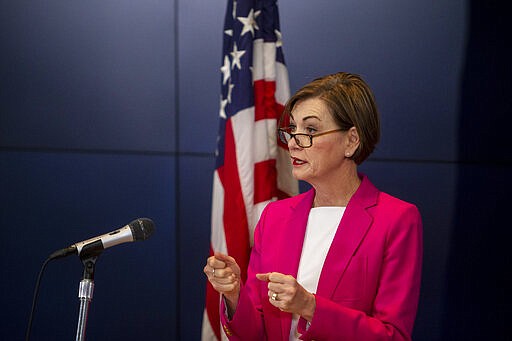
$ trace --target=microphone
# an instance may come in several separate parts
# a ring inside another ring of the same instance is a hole
[[[56,251],[49,256],[48,259],[55,259],[65,257],[71,254],[76,254],[81,258],[85,258],[98,255],[105,249],[122,243],[148,239],[152,234],[154,230],[154,224],[152,220],[148,218],[139,218],[134,220],[127,225],[121,228],[108,233],[73,244],[66,248]]]

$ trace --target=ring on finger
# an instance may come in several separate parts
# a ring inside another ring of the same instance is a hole
[[[212,271],[212,276],[215,277],[215,268],[213,268]]]
[[[271,299],[274,301],[278,301],[278,294],[274,292],[271,296]]]

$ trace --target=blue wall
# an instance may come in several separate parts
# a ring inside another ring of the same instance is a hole
[[[120,227],[140,216],[154,219],[157,230],[149,240],[105,250],[96,267],[95,289],[87,329],[89,340],[199,340],[206,282],[202,270],[209,246],[211,191],[219,100],[222,30],[226,1],[55,1],[42,1],[1,2],[0,17],[0,204],[2,280],[0,286],[2,305],[0,339],[22,340],[26,327],[37,273],[47,255],[64,246]],[[382,116],[383,138],[374,155],[361,168],[379,188],[418,205],[424,218],[425,258],[420,307],[414,334],[416,340],[471,339],[477,335],[500,335],[505,321],[492,317],[505,315],[504,289],[498,290],[493,304],[484,304],[485,293],[511,283],[492,276],[508,258],[494,251],[494,264],[485,274],[494,280],[460,289],[459,283],[480,283],[470,261],[478,259],[480,267],[492,262],[491,257],[466,249],[468,244],[487,254],[492,228],[503,241],[506,234],[496,204],[509,186],[510,152],[477,141],[497,139],[488,127],[498,128],[501,145],[506,145],[503,115],[510,108],[508,102],[491,100],[511,73],[501,53],[499,9],[459,0],[442,2],[397,0],[382,2],[369,1],[283,0],[279,2],[285,54],[292,92],[315,77],[340,70],[361,74],[374,90]],[[75,334],[79,306],[77,292],[83,268],[77,257],[50,262],[43,277],[32,333],[34,340],[72,339]],[[483,95],[496,105],[491,113],[474,100]],[[488,194],[483,188],[490,179],[499,179],[501,187]],[[490,218],[474,219],[469,213],[482,208]],[[483,94],[477,84],[483,75],[491,88]],[[483,64],[497,66],[491,73],[481,69]],[[480,126],[482,114],[490,126]],[[471,135],[484,128],[487,134]],[[481,155],[492,155],[492,163]],[[481,302],[474,307],[465,302]]]

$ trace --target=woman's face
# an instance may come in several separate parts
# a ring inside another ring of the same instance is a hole
[[[308,148],[300,148],[292,137],[288,143],[289,150],[293,167],[293,174],[296,179],[305,181],[314,186],[323,182],[328,182],[334,177],[338,177],[342,168],[349,160],[344,158],[349,146],[348,135],[347,131],[340,131],[316,137],[313,137],[312,146]],[[292,133],[304,133],[313,135],[332,130],[339,129],[335,122],[326,105],[320,98],[311,98],[300,101],[294,107],[290,119],[290,127]]]

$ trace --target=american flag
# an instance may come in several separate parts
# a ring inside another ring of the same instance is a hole
[[[277,143],[277,123],[286,101],[290,95],[288,73],[284,62],[277,4],[277,0],[229,0],[225,17],[221,74],[220,119],[216,153],[216,161],[213,183],[210,254],[216,251],[228,254],[236,259],[242,271],[242,279],[245,280],[253,238],[254,229],[263,209],[270,201],[298,194],[298,182],[292,178],[287,146]],[[206,304],[203,319],[202,340],[219,340],[224,338],[219,319],[219,295],[207,281]]]

